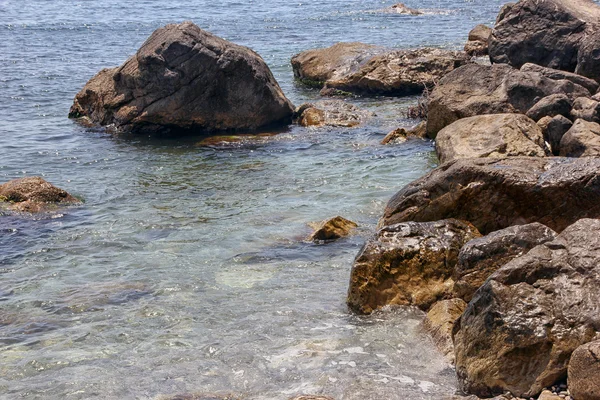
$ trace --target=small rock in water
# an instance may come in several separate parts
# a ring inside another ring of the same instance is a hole
[[[404,128],[398,128],[388,133],[385,137],[381,142],[381,144],[403,143],[404,142],[411,138],[426,138],[426,123],[427,122],[423,121],[412,128],[408,129]]]
[[[301,105],[295,112],[297,123],[302,126],[309,127],[309,126],[316,127],[328,126],[341,127],[356,127],[375,115],[371,112],[365,111],[353,105],[340,100],[325,100],[314,103],[306,103]]]
[[[315,232],[309,236],[307,240],[315,242],[333,240],[343,237],[348,236],[352,230],[359,226],[357,224],[340,216],[335,217],[321,222],[322,223],[314,224]]]
[[[0,202],[6,202],[10,204],[8,208],[17,211],[29,212],[33,213],[46,211],[49,205],[66,204],[76,204],[82,202],[65,191],[52,185],[40,177],[26,177],[24,178],[16,179],[0,185]]]

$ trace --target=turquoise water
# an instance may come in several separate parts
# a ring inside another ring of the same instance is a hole
[[[263,56],[289,98],[297,105],[317,98],[319,92],[296,85],[288,60],[297,52],[342,41],[359,41],[396,47],[434,46],[460,49],[471,26],[493,22],[501,1],[422,1],[407,4],[427,11],[422,17],[404,16],[376,12],[394,2],[339,1],[319,2],[248,1],[227,2],[9,1],[0,2],[0,181],[36,174],[86,200],[83,205],[45,216],[0,216],[0,399],[151,399],[164,395],[187,392],[224,391],[238,393],[250,399],[285,399],[297,393],[322,393],[340,399],[436,399],[455,391],[454,373],[417,327],[422,315],[416,310],[388,310],[369,317],[353,317],[344,304],[352,260],[367,236],[373,233],[386,201],[397,190],[437,165],[431,142],[417,141],[386,147],[378,143],[389,130],[413,123],[403,117],[415,98],[350,99],[353,103],[376,112],[379,117],[357,129],[307,129],[294,126],[275,136],[247,137],[241,142],[206,145],[201,136],[175,140],[125,136],[113,137],[99,130],[87,131],[66,118],[73,96],[100,68],[117,65],[134,53],[151,31],[167,23],[188,20],[222,37],[249,46]],[[340,214],[361,224],[355,236],[320,246],[302,241],[311,232],[307,224]]]

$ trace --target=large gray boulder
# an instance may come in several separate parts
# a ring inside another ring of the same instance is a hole
[[[414,305],[426,310],[437,301],[451,297],[453,282],[452,277],[460,249],[468,241],[481,235],[471,224],[452,219],[439,221],[422,223],[414,222],[407,222],[383,227],[367,241],[357,256],[352,267],[347,303],[350,308],[357,313],[366,314],[387,305]]]
[[[533,223],[522,225],[516,225],[493,232],[485,236],[469,241],[460,251],[454,277],[455,283],[453,292],[455,296],[469,302],[478,288],[497,270],[510,261],[525,254],[534,247],[554,239],[557,235],[554,231],[539,223]]]
[[[590,78],[570,72],[559,70],[530,63],[526,63],[519,69],[524,72],[535,72],[554,80],[560,80],[565,79],[584,87],[592,94],[596,93],[599,87],[599,83]]]
[[[560,155],[566,157],[595,157],[600,156],[600,124],[593,122],[586,121],[582,119],[578,119],[569,130],[565,133],[560,142]]]
[[[302,82],[314,86],[345,92],[369,95],[404,95],[420,93],[427,87],[431,88],[442,76],[456,68],[469,62],[469,58],[465,53],[431,48],[408,50],[392,50],[360,43],[338,43],[329,48],[308,50],[295,55],[291,61],[295,77]]]
[[[505,64],[497,64],[489,66],[477,64],[469,64],[454,70],[443,77],[431,93],[428,104],[427,131],[429,137],[434,138],[441,129],[459,119],[484,114],[520,113],[524,114],[542,98],[556,94],[565,94],[569,100],[573,100],[578,97],[589,97],[590,93],[586,88],[567,79],[551,79],[538,72],[530,72],[517,70]]]
[[[457,373],[460,389],[483,398],[510,391],[514,396],[527,398],[536,396],[545,388],[565,379],[571,354],[580,345],[600,338],[600,314],[598,310],[600,300],[600,219],[582,219],[567,228],[554,240],[533,248],[525,255],[513,260],[495,272],[477,292],[460,319],[454,327],[454,339]]]
[[[268,67],[259,55],[249,49],[224,40],[201,29],[189,21],[179,24],[170,24],[156,30],[133,56],[118,68],[104,69],[91,79],[76,96],[69,115],[73,118],[85,118],[95,124],[112,127],[118,131],[147,132],[176,132],[180,130],[250,130],[272,124],[290,123],[295,108],[284,95]]]
[[[423,177],[407,185],[390,199],[380,222],[381,226],[408,221],[435,221],[448,218],[454,218],[470,222],[484,234],[514,225],[539,222],[558,232],[582,218],[600,218],[600,158],[520,157],[512,157],[504,159],[464,159],[452,161],[442,165]]]
[[[490,37],[489,52],[492,63],[506,63],[518,68],[527,63],[532,63],[557,69],[573,72],[577,69],[577,73],[593,78],[597,77],[598,73],[592,65],[597,65],[592,61],[585,67],[577,68],[579,64],[589,59],[585,51],[580,52],[580,48],[591,48],[598,42],[589,38],[595,32],[599,25],[600,19],[600,7],[591,0],[522,0],[502,12],[498,19]],[[584,40],[592,41],[590,45],[584,46]]]
[[[501,158],[511,156],[531,156],[544,157],[548,153],[546,149],[542,130],[533,120],[522,114],[488,114],[460,119],[447,126],[437,134],[435,148],[441,163],[462,158]]]

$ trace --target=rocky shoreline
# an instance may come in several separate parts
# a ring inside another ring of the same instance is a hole
[[[365,315],[383,307],[412,305],[428,312],[423,326],[456,369],[461,395],[501,399],[522,398],[600,400],[600,253],[600,104],[597,48],[600,7],[590,0],[521,0],[502,9],[492,30],[480,25],[471,32],[464,52],[425,48],[407,50],[387,49],[362,43],[338,43],[329,48],[304,51],[291,59],[295,77],[302,83],[321,89],[321,96],[401,96],[426,92],[427,114],[422,126],[390,133],[384,144],[415,136],[434,139],[441,166],[403,188],[389,200],[376,233],[365,243],[352,266],[347,303],[352,312]],[[191,132],[250,131],[294,123],[314,129],[327,126],[355,127],[374,115],[338,99],[294,106],[285,96],[263,59],[251,50],[216,37],[189,22],[168,25],[154,32],[136,54],[119,67],[99,71],[75,97],[69,116],[89,125],[102,126],[109,132],[156,133],[174,135]],[[0,184],[0,201],[9,211],[35,213],[82,202],[36,176]],[[323,243],[348,235],[357,224],[338,217],[320,224],[308,240]],[[421,12],[399,4],[385,11],[416,16]],[[227,396],[189,394],[172,398],[235,398]],[[470,57],[488,55],[492,65],[481,65]],[[295,399],[327,399],[319,396],[303,396]]]

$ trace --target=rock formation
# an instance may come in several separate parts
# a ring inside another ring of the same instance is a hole
[[[112,127],[118,131],[176,133],[182,130],[253,130],[267,125],[290,123],[294,108],[284,95],[269,69],[260,56],[248,48],[236,45],[204,31],[189,21],[179,24],[170,24],[155,31],[134,55],[120,67],[102,70],[88,82],[76,96],[69,115],[73,118],[85,118],[95,124]]]

